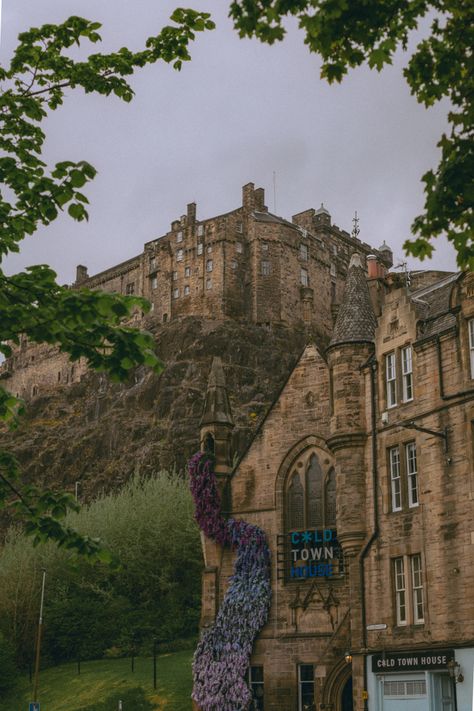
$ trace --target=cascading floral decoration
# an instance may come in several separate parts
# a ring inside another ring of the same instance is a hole
[[[214,625],[203,632],[194,656],[193,669],[194,683],[192,697],[202,711],[245,711],[252,697],[245,678],[255,637],[267,620],[271,600],[270,553],[264,532],[256,526],[233,518],[225,519],[221,512],[221,503],[212,461],[208,455],[200,452],[194,455],[189,462],[190,486],[195,504],[195,518],[205,535],[222,546],[228,546],[238,551],[229,587],[217,615]]]

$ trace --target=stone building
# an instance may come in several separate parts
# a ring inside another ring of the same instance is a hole
[[[170,230],[164,235],[145,244],[141,254],[93,276],[88,276],[87,267],[79,264],[73,288],[85,287],[123,294],[145,296],[151,303],[151,312],[145,319],[139,311],[135,315],[135,325],[163,324],[189,315],[262,324],[288,324],[301,323],[328,337],[332,329],[333,319],[342,296],[350,256],[354,250],[365,256],[375,253],[383,260],[384,269],[392,264],[392,252],[384,244],[378,251],[333,224],[329,213],[323,206],[294,215],[291,222],[270,213],[265,205],[264,190],[250,183],[242,187],[242,205],[231,211],[208,219],[198,220],[196,203],[188,204],[186,214],[172,222]],[[77,381],[86,370],[84,361],[71,365],[66,356],[49,346],[31,344],[25,338],[2,369],[3,377],[9,378],[8,387],[11,392],[26,398],[33,397],[45,390]]]
[[[368,274],[360,255],[351,258],[344,294],[327,351],[308,345],[238,464],[232,468],[229,443],[233,425],[222,365],[214,361],[201,429],[202,448],[214,451],[225,513],[260,526],[266,533],[272,552],[272,604],[269,619],[256,639],[248,677],[256,709],[268,711],[470,711],[472,707],[474,654],[474,532],[473,527],[474,449],[474,274],[421,274],[413,282],[385,273],[375,256],[368,259]],[[202,626],[211,625],[233,570],[233,554],[203,538],[206,567],[203,576]]]

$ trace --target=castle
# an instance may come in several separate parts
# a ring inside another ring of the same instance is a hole
[[[229,445],[233,424],[223,365],[214,359],[201,426],[201,450],[213,452],[224,514],[264,530],[271,552],[271,611],[254,644],[247,678],[253,697],[251,708],[266,711],[471,711],[473,688],[474,646],[473,492],[474,485],[474,273],[452,274],[433,280],[427,272],[421,287],[411,289],[378,270],[375,257],[368,259],[369,273],[358,253],[352,257],[331,340],[325,352],[309,343],[237,466],[232,466]],[[235,556],[228,548],[203,537],[205,568],[203,575],[202,628],[211,628],[227,591]]]
[[[364,256],[378,255],[379,269],[384,270],[392,265],[392,252],[386,245],[376,250],[332,224],[330,213],[322,206],[294,215],[291,222],[270,213],[265,205],[264,190],[250,183],[242,187],[242,205],[233,211],[204,220],[197,220],[195,203],[188,204],[186,214],[173,221],[168,233],[145,244],[141,254],[93,276],[88,276],[87,267],[80,265],[72,288],[88,288],[146,297],[152,305],[148,318],[136,312],[134,325],[146,326],[151,322],[163,324],[182,317],[195,315],[223,320],[230,319],[262,324],[297,323],[311,325],[328,338],[332,330],[334,317],[341,299],[351,254],[355,251]],[[29,344],[24,337],[20,346],[3,367],[3,376],[8,378],[8,390],[28,400],[46,389],[78,381],[87,370],[84,362],[72,364],[52,346]]]

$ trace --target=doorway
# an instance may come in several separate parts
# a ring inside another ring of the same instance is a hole
[[[353,711],[353,690],[352,675],[347,680],[342,690],[340,707],[341,711]]]

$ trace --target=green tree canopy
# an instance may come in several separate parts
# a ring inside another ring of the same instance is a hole
[[[150,305],[143,299],[82,289],[74,290],[58,285],[55,272],[45,265],[33,266],[14,276],[6,276],[1,264],[8,253],[19,251],[22,240],[35,232],[40,225],[48,225],[65,209],[74,220],[87,220],[87,197],[82,190],[95,174],[95,170],[88,162],[64,160],[49,168],[41,158],[45,137],[40,123],[62,103],[69,91],[80,88],[106,96],[112,94],[129,103],[134,92],[126,79],[138,69],[161,60],[179,70],[183,62],[190,59],[189,46],[196,33],[214,28],[208,14],[192,10],[176,9],[171,18],[173,24],[163,28],[159,34],[147,39],[143,50],[134,53],[124,47],[111,54],[92,54],[82,61],[71,58],[69,49],[86,41],[96,44],[100,39],[100,24],[78,17],[71,17],[60,25],[47,24],[21,34],[9,67],[0,67],[0,183],[0,353],[7,357],[12,354],[12,347],[26,337],[30,342],[56,345],[73,360],[85,358],[91,368],[108,373],[113,380],[125,379],[133,366],[143,364],[157,370],[161,368],[151,335],[128,327],[125,322],[135,309],[148,310]],[[68,510],[75,507],[74,499],[66,494],[39,490],[33,486],[19,489],[20,473],[18,463],[10,453],[0,450],[0,507],[13,506],[37,541],[52,538],[62,545],[90,554],[99,553],[97,541],[77,534],[61,522]],[[23,404],[0,385],[0,421],[14,427]]]
[[[385,64],[390,64],[397,48],[406,49],[410,32],[418,27],[419,21],[427,15],[431,18],[431,34],[419,42],[403,72],[413,95],[427,107],[444,98],[448,98],[452,107],[448,114],[450,135],[443,134],[438,144],[441,150],[441,159],[436,171],[429,170],[423,177],[425,196],[424,212],[415,219],[412,226],[414,239],[404,242],[406,252],[421,259],[432,256],[433,248],[432,239],[444,233],[456,249],[458,265],[462,268],[474,269],[474,103],[474,62],[472,49],[474,45],[474,3],[470,0],[232,0],[230,13],[241,36],[255,37],[270,44],[283,39],[285,34],[284,19],[291,15],[296,17],[305,33],[305,44],[322,58],[321,76],[331,82],[340,82],[349,69],[368,61],[369,66],[380,71]]]

